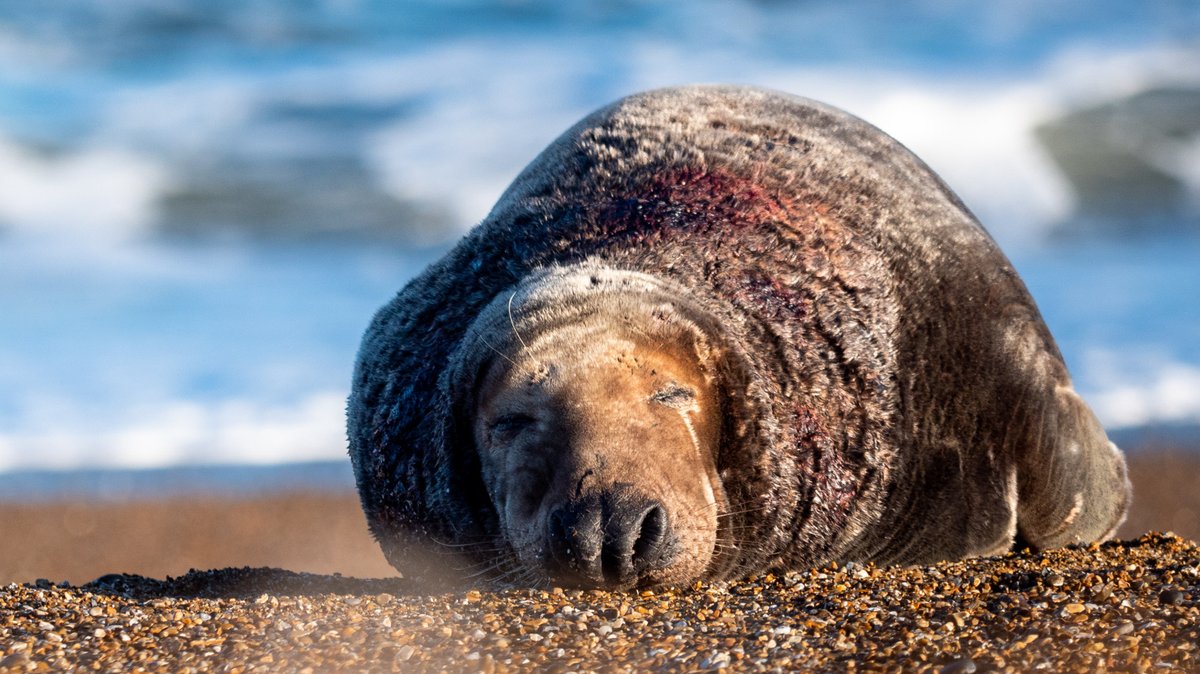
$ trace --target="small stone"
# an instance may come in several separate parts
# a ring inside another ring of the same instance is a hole
[[[977,669],[976,663],[970,658],[961,658],[947,664],[940,669],[940,674],[973,674]]]
[[[29,655],[21,651],[9,655],[0,659],[0,668],[8,672],[11,668],[14,672],[18,666],[24,668],[26,664],[30,662]]]
[[[415,652],[415,649],[410,645],[403,645],[397,652],[397,658],[403,661],[409,661]]]
[[[1086,607],[1082,604],[1078,603],[1070,603],[1065,606],[1064,609],[1067,613],[1072,614],[1077,614],[1085,611]]]
[[[719,669],[729,667],[731,660],[731,655],[727,652],[715,652],[700,662],[701,669]]]
[[[1047,582],[1050,586],[1055,587],[1061,587],[1065,582],[1065,578],[1060,574],[1055,573],[1051,575],[1047,578]]]
[[[1130,622],[1123,622],[1112,630],[1113,635],[1120,636],[1128,635],[1134,631],[1134,625]]]
[[[1159,596],[1159,601],[1164,604],[1171,605],[1176,605],[1182,603],[1184,597],[1182,592],[1177,589],[1171,588],[1163,591]]]

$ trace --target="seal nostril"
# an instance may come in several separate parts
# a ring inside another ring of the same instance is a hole
[[[569,530],[564,511],[560,509],[551,513],[549,520],[549,537],[551,544],[551,554],[560,561],[565,561],[570,554],[570,545]]]
[[[668,527],[665,509],[660,502],[643,500],[639,502],[619,502],[614,506],[612,514],[606,525],[605,539],[601,554],[601,566],[603,575],[610,583],[623,584],[635,579],[648,569],[653,567],[661,562],[668,537]]]
[[[645,512],[641,521],[639,534],[633,545],[632,558],[632,563],[635,568],[640,568],[654,562],[660,554],[663,542],[666,536],[666,519],[664,509],[659,505],[654,505]]]
[[[552,511],[547,520],[547,551],[554,568],[561,572],[584,579],[594,580],[599,578],[602,537],[600,526],[600,512],[598,503],[588,500],[566,503]]]

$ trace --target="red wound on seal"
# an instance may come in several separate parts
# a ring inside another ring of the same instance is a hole
[[[707,171],[686,167],[659,173],[623,194],[599,205],[594,221],[605,236],[631,236],[646,240],[669,235],[674,231],[709,235],[721,233],[714,230],[737,231],[767,222],[786,220],[788,210],[782,201],[751,179],[716,170]]]

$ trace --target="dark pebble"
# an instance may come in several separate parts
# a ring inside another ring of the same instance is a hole
[[[1182,603],[1184,597],[1182,592],[1177,589],[1166,589],[1159,596],[1160,602],[1164,604],[1175,605]]]

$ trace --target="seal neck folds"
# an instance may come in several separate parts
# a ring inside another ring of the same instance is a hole
[[[530,568],[545,569],[547,582],[616,588],[685,581],[703,574],[715,552],[719,514],[727,509],[716,467],[722,408],[716,378],[718,353],[710,337],[715,323],[681,288],[653,276],[592,265],[545,270],[497,297],[471,327],[464,342],[458,380],[465,388],[463,419],[471,419],[473,442],[490,501],[514,553]]]

